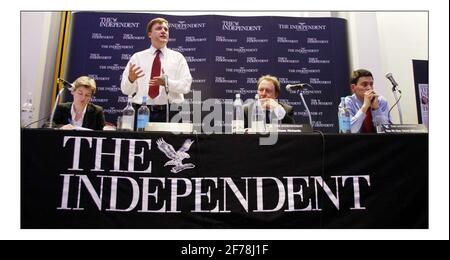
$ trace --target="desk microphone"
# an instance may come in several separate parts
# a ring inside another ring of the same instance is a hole
[[[296,90],[300,90],[310,86],[309,84],[305,83],[299,83],[297,84],[290,84],[286,85],[286,90],[290,92],[292,92]]]
[[[398,86],[398,84],[393,77],[392,73],[388,73],[384,76],[391,82],[392,86],[392,91],[394,95],[394,97],[396,101],[393,106],[389,109],[388,115],[390,116],[390,113],[392,109],[396,106],[397,106],[399,114],[400,124],[403,124],[403,120],[402,115],[400,104],[399,102],[402,96],[402,94],[401,90],[397,88]],[[400,96],[398,98],[397,95],[397,90],[400,94]]]
[[[387,73],[385,76],[391,83],[393,86],[394,91],[395,89],[398,85],[398,84],[393,77],[392,73]]]
[[[71,83],[61,78],[58,78],[57,81],[58,83],[62,83],[62,86],[70,91],[73,91],[75,88],[75,86]]]

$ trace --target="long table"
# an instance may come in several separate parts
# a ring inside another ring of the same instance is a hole
[[[46,129],[21,129],[21,228],[428,228],[428,134],[279,134],[276,144],[268,146],[260,145],[260,135],[202,134],[177,134],[158,132],[71,131]]]

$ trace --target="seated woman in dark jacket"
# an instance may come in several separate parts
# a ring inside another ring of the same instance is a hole
[[[73,102],[70,102],[59,104],[54,115],[53,122],[58,125],[62,125],[61,129],[73,129],[77,127],[81,127],[96,130],[102,130],[105,124],[105,119],[102,107],[90,103],[92,97],[95,93],[96,89],[96,84],[93,78],[85,76],[81,76],[73,82],[74,88],[71,92],[73,96]]]

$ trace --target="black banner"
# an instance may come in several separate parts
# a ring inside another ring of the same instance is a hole
[[[318,134],[280,135],[275,146],[260,146],[258,135],[177,135],[166,133],[141,133],[23,129],[21,144],[21,228],[428,228],[428,134],[340,135],[329,134],[323,137]]]

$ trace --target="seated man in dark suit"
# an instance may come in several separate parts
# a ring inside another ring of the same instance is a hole
[[[73,96],[73,102],[70,102],[59,104],[56,109],[53,120],[54,124],[62,126],[61,129],[73,129],[77,127],[81,127],[96,130],[102,130],[105,124],[105,119],[102,107],[89,103],[96,90],[96,84],[93,78],[85,76],[81,76],[73,82],[74,88],[71,92]]]
[[[260,77],[257,83],[257,92],[259,96],[260,101],[263,108],[266,112],[270,112],[271,116],[274,117],[283,124],[294,124],[295,120],[293,118],[294,112],[292,106],[282,103],[276,102],[280,92],[280,84],[279,80],[275,77],[270,75],[265,75]],[[245,122],[245,128],[249,128],[248,121],[248,110],[252,111],[253,106],[254,102],[244,106]],[[266,122],[269,123],[270,118],[266,117]],[[271,122],[275,120],[272,117]]]

